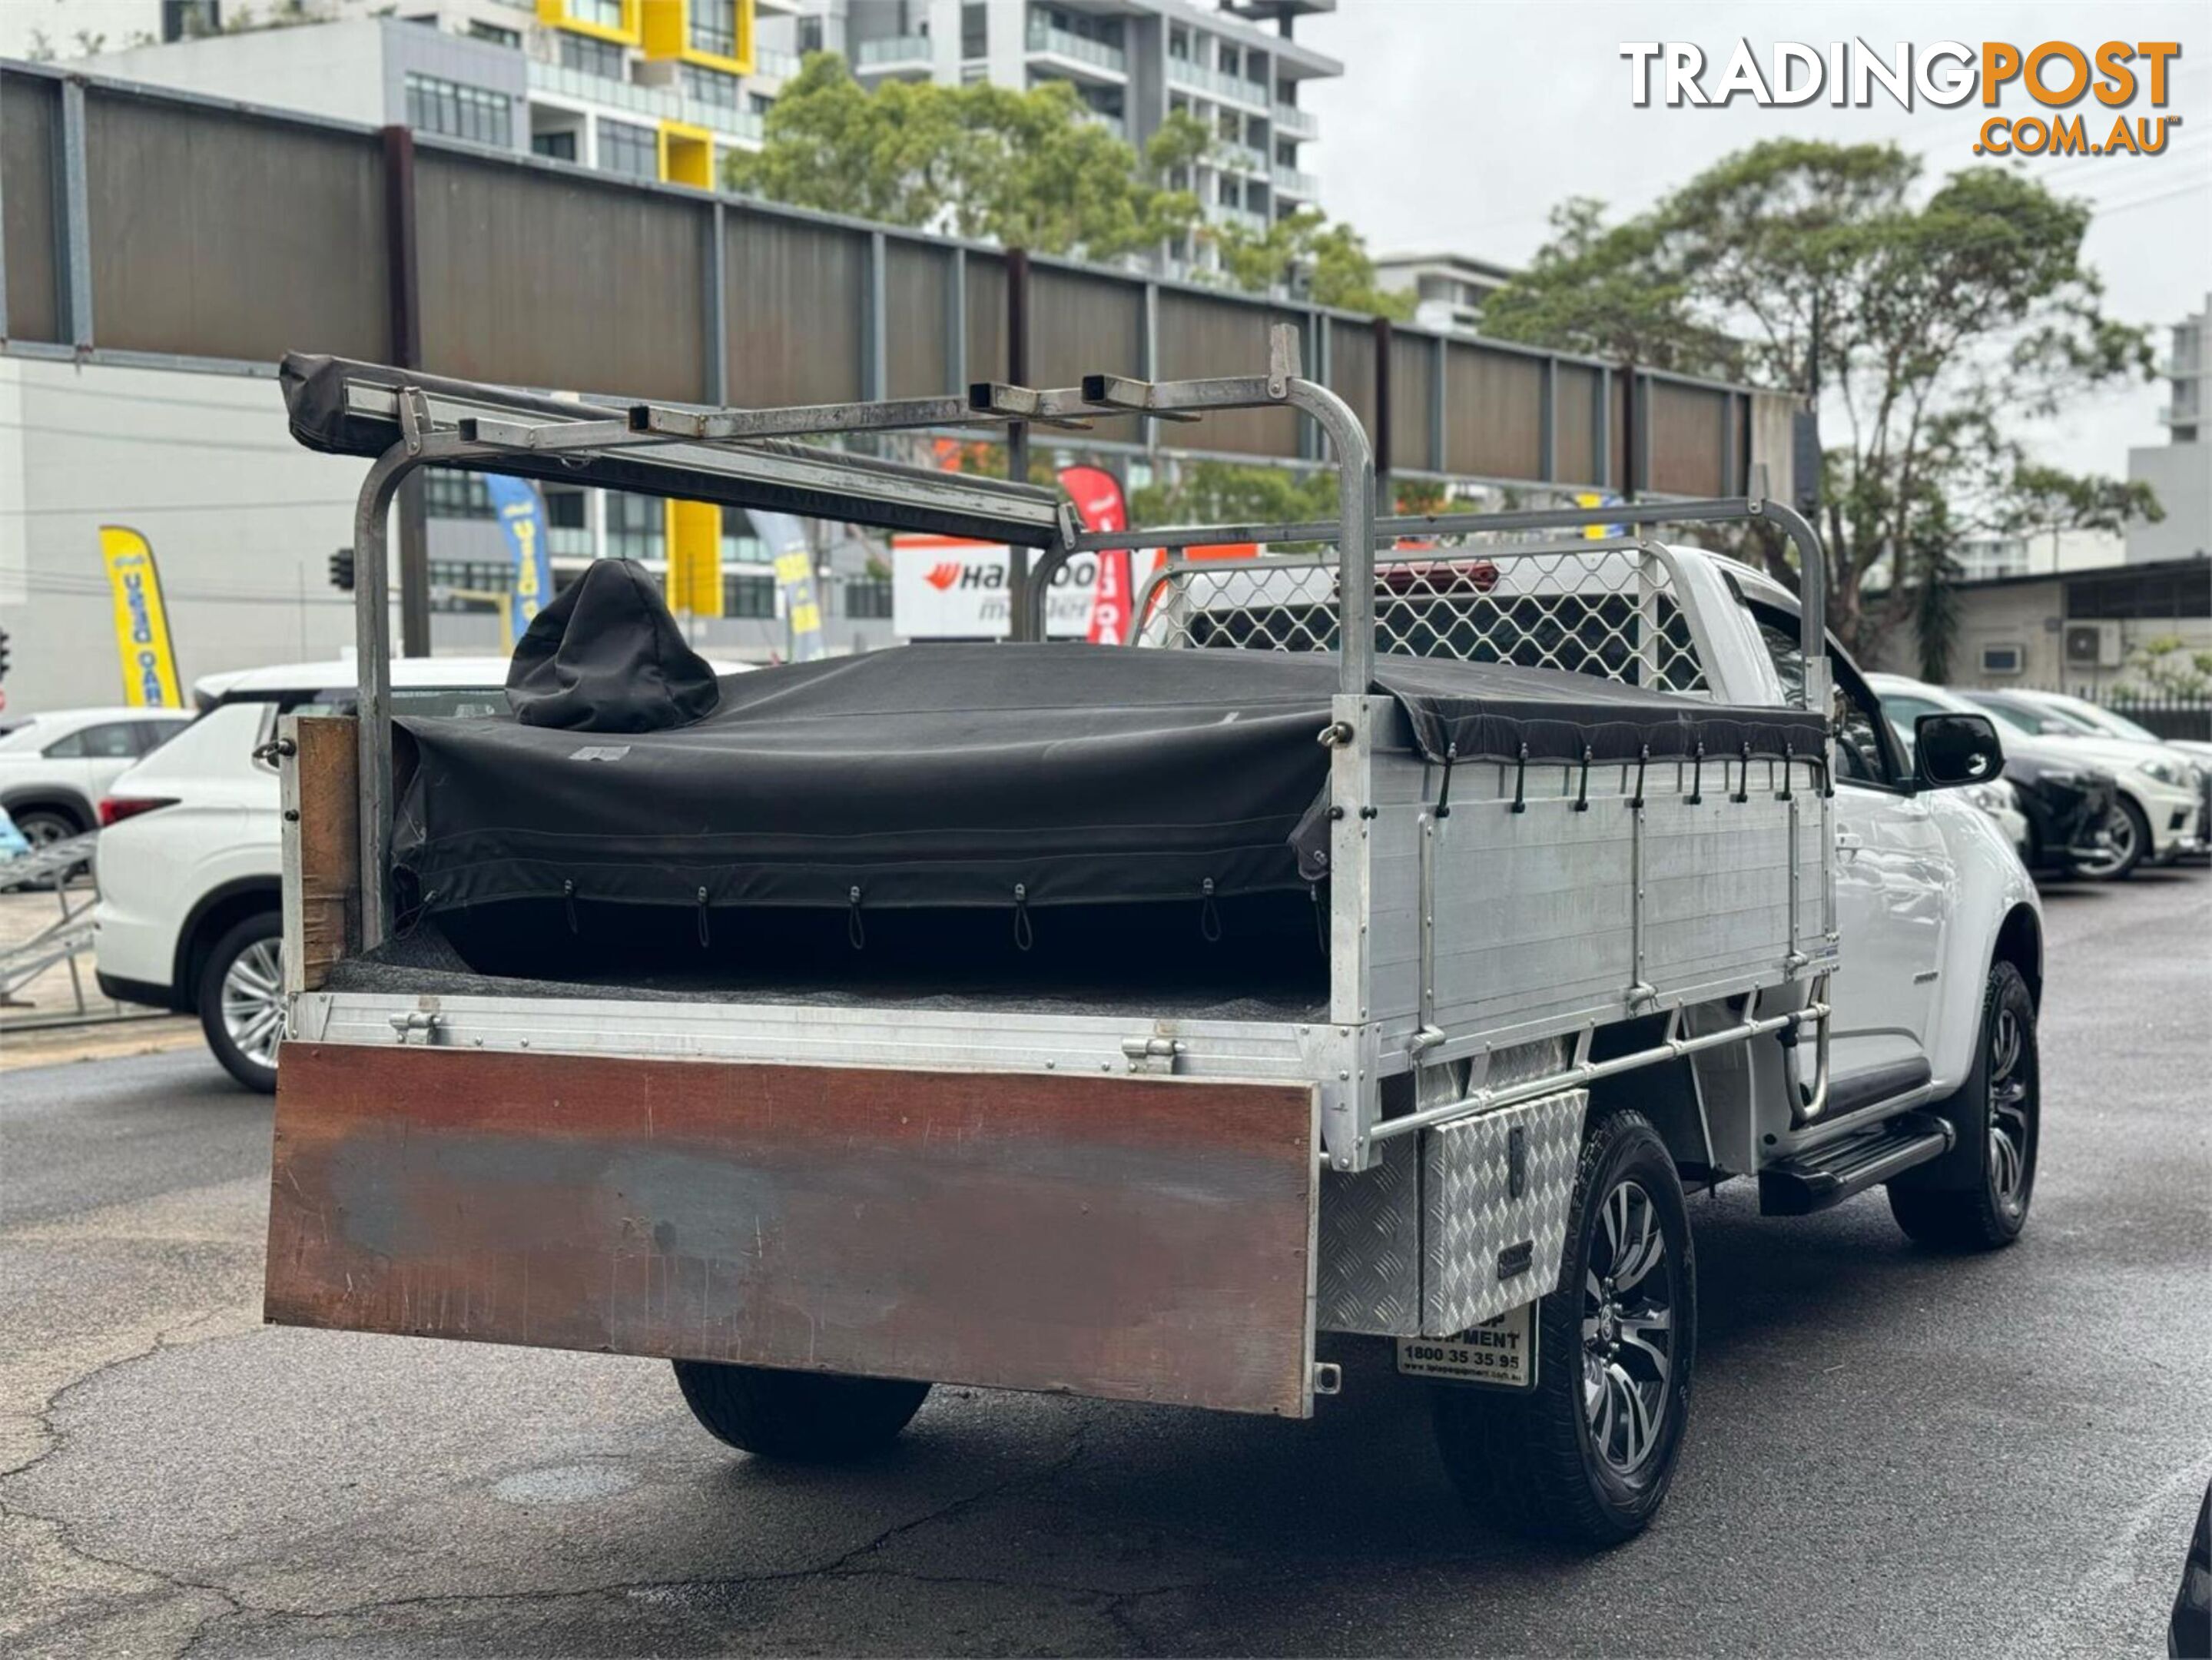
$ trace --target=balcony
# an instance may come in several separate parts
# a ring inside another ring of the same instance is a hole
[[[1264,151],[1234,142],[1218,141],[1210,158],[1222,169],[1261,177],[1267,176],[1271,164]]]
[[[762,78],[788,79],[798,75],[803,64],[800,54],[763,46],[754,48],[754,75]]]
[[[1207,217],[1212,222],[1222,227],[1234,228],[1255,237],[1266,237],[1269,228],[1268,220],[1264,214],[1240,208],[1215,204],[1209,209]]]
[[[1053,27],[1045,16],[1033,14],[1029,20],[1026,47],[1031,54],[1048,54],[1080,68],[1103,72],[1116,78],[1126,77],[1127,59],[1124,49]]]
[[[651,87],[593,75],[560,64],[526,58],[526,84],[532,92],[544,92],[605,109],[706,128],[727,139],[754,144],[763,142],[762,118],[748,110],[732,108],[690,97],[674,87]]]
[[[1271,171],[1272,184],[1279,196],[1288,196],[1311,202],[1319,196],[1319,182],[1316,175],[1278,163]]]
[[[1169,78],[1171,82],[1215,98],[1231,100],[1257,109],[1267,108],[1267,92],[1263,86],[1187,59],[1170,56],[1168,60]]]
[[[901,73],[930,69],[933,60],[933,45],[927,35],[902,35],[869,39],[859,42],[853,53],[854,69],[860,73]]]
[[[1277,132],[1283,137],[1307,139],[1318,137],[1318,123],[1316,116],[1294,105],[1278,101],[1272,104],[1270,114]]]
[[[1079,112],[1079,119],[1103,128],[1117,138],[1127,142],[1128,136],[1127,122],[1123,117],[1091,108],[1086,106]]]

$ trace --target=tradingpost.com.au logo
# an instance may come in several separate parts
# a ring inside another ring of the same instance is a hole
[[[1741,96],[1761,106],[1796,107],[1822,100],[1837,107],[1869,107],[1881,94],[1910,112],[1917,100],[1942,108],[1956,107],[1978,96],[1982,106],[1996,111],[2011,96],[2039,106],[2048,113],[1991,114],[1983,121],[1972,149],[1977,155],[2160,155],[2180,116],[2128,114],[2127,108],[2143,94],[2153,110],[2166,106],[2172,64],[2182,56],[2179,42],[2112,40],[2090,46],[2063,41],[2033,43],[1898,42],[1887,59],[1862,39],[1825,44],[1774,41],[1763,56],[1747,40],[1739,39],[1717,70],[1700,45],[1677,41],[1623,42],[1618,54],[1629,62],[1632,104],[1724,107]]]

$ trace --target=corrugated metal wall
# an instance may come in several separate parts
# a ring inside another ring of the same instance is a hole
[[[60,340],[63,318],[54,183],[59,173],[59,92],[52,82],[17,76],[0,76],[0,249],[5,249],[5,334],[9,337],[46,342]]]
[[[421,366],[465,378],[681,401],[762,405],[940,393],[1008,374],[1007,260],[993,251],[465,147],[446,140],[386,138],[376,131],[146,88],[79,82],[21,65],[0,87],[0,248],[9,340],[21,350],[76,344],[90,351],[266,362],[293,349],[389,359],[411,294]],[[1613,373],[1601,469],[1596,461],[1601,368],[1583,361],[1395,327],[1389,331],[1389,464],[1395,471],[1704,495],[1743,489],[1753,438],[1741,390],[1643,375]],[[1308,374],[1324,377],[1375,430],[1378,330],[1365,320],[1060,261],[1037,260],[1030,284],[1030,383],[1064,386],[1096,370],[1169,379],[1255,374],[1266,365],[1271,323],[1298,327]],[[1295,460],[1319,455],[1319,442],[1290,411],[1262,409],[1155,428],[1161,449]],[[1085,443],[1142,444],[1141,424],[1106,420]],[[412,204],[413,282],[392,244]],[[88,248],[84,273],[72,273],[71,243]]]

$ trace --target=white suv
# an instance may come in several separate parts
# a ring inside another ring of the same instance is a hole
[[[79,708],[38,714],[12,723],[0,738],[0,804],[33,848],[98,828],[97,806],[115,779],[185,727],[194,718],[185,710],[119,708]]]
[[[198,1014],[215,1055],[248,1088],[273,1091],[282,1016],[280,785],[274,766],[254,753],[272,738],[279,714],[350,714],[355,702],[356,666],[343,660],[264,668],[203,678],[194,689],[204,711],[189,727],[112,782],[99,808],[105,827],[95,847],[100,896],[94,914],[97,980],[107,996]],[[404,659],[392,664],[395,712],[404,714],[506,714],[507,657]]]

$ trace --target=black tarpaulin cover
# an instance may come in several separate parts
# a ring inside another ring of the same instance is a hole
[[[515,648],[506,685],[508,702],[518,720],[527,726],[585,731],[635,733],[690,725],[714,708],[720,693],[713,668],[685,643],[654,580],[635,562],[612,559],[597,561],[532,620]]]
[[[404,720],[411,752],[394,838],[404,897],[423,912],[524,896],[668,904],[894,907],[1092,903],[1259,892],[1294,889],[1326,875],[1328,751],[1316,739],[1330,721],[1337,660],[1322,654],[1007,644],[916,646],[725,678],[714,712],[686,727],[633,733],[596,733],[478,720]],[[1427,755],[1562,761],[1689,755],[1817,755],[1820,728],[1803,710],[1732,708],[1581,676],[1488,665],[1383,658],[1376,687],[1400,702]]]

